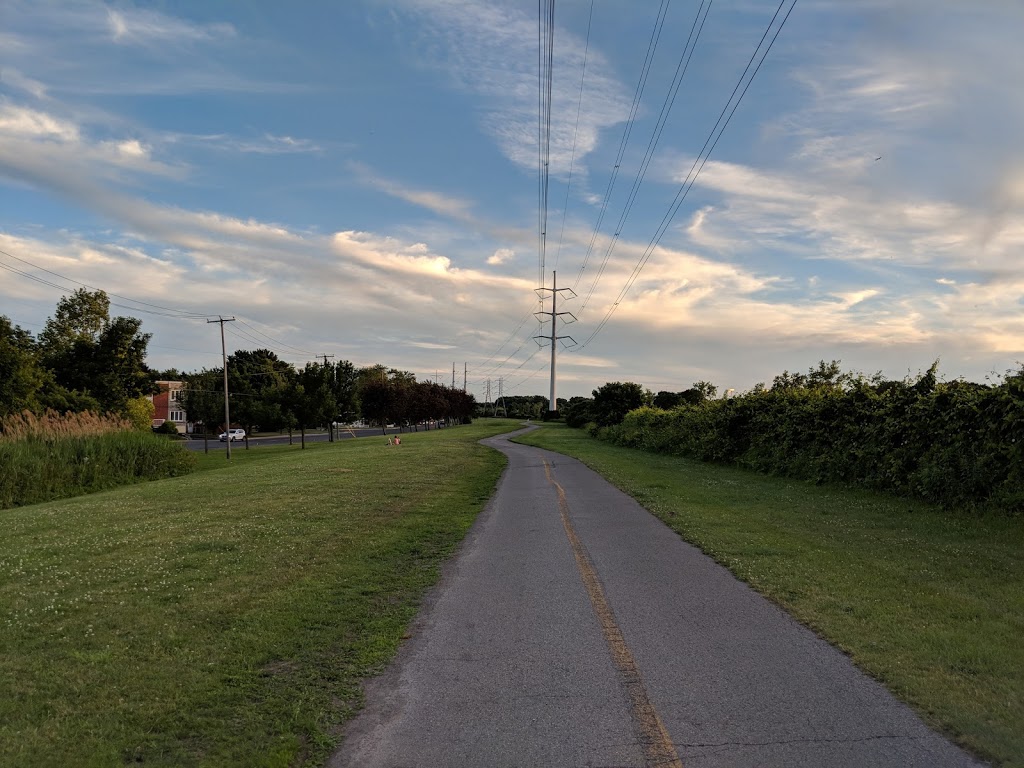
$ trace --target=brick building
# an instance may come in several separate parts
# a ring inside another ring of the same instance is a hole
[[[155,407],[152,424],[154,428],[161,426],[166,421],[172,421],[180,433],[191,433],[192,425],[188,422],[186,413],[179,399],[183,385],[182,381],[158,381],[157,384],[160,388],[160,392],[150,397]]]

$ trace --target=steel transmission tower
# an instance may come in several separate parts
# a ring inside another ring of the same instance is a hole
[[[540,316],[551,316],[551,331],[550,336],[537,336],[533,337],[540,343],[547,339],[551,346],[549,411],[557,411],[556,384],[556,362],[558,342],[563,339],[568,339],[575,345],[575,340],[570,336],[557,336],[557,322],[559,317],[567,316],[571,319],[565,322],[576,322],[576,317],[570,312],[557,312],[557,300],[559,292],[567,292],[571,295],[567,298],[576,298],[576,293],[569,288],[557,288],[557,272],[553,271],[552,289],[541,288],[535,289],[543,302],[543,293],[551,292],[552,307],[550,312],[539,311],[534,314]]]

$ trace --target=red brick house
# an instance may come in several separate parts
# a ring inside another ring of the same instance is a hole
[[[192,425],[188,422],[186,414],[179,399],[183,385],[182,381],[158,381],[157,384],[160,388],[160,392],[150,397],[155,407],[152,424],[153,428],[158,427],[168,420],[173,422],[180,433],[191,433]]]

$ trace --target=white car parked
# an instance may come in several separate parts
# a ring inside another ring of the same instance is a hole
[[[231,429],[227,432],[219,435],[219,439],[221,442],[225,442],[230,439],[232,441],[244,440],[246,434],[244,429],[237,428],[239,429]]]

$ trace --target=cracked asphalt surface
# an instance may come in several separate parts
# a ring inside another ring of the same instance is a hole
[[[409,639],[385,674],[367,683],[367,707],[349,724],[344,742],[328,764],[333,768],[480,766],[636,767],[647,766],[857,766],[940,768],[983,765],[931,730],[907,707],[854,667],[850,660],[679,537],[632,500],[574,459],[510,442],[503,436],[483,441],[506,454],[510,461],[496,492],[415,621]]]

